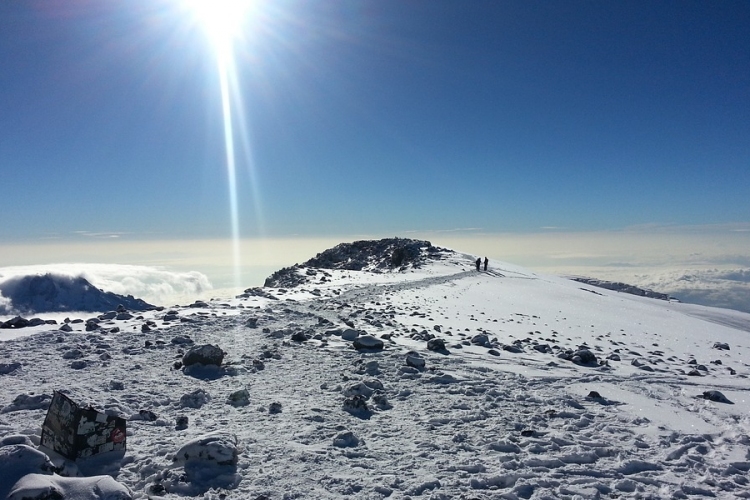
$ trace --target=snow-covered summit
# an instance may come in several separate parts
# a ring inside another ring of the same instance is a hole
[[[410,268],[419,268],[430,260],[438,260],[447,255],[456,253],[450,250],[434,246],[429,241],[400,238],[399,237],[377,240],[361,240],[350,243],[342,243],[332,248],[318,254],[301,265],[297,264],[293,266],[281,269],[265,280],[264,286],[271,287],[292,287],[311,281],[298,271],[304,268],[311,269],[344,270],[379,272],[391,270],[404,271]],[[312,272],[307,276],[313,276]]]
[[[114,498],[292,499],[297,498],[413,499],[686,498],[750,498],[750,361],[750,315],[620,293],[490,260],[487,272],[475,268],[476,255],[447,251],[419,266],[350,269],[295,266],[292,273],[307,278],[290,286],[268,286],[237,297],[135,315],[100,315],[97,330],[86,331],[84,322],[67,322],[63,331],[39,325],[36,335],[0,343],[0,471],[0,497],[11,491],[12,499],[30,497],[43,488],[87,493],[80,498],[103,498],[93,492],[110,491]],[[127,453],[73,463],[38,445],[46,410],[54,390],[92,402],[105,413],[127,419]]]

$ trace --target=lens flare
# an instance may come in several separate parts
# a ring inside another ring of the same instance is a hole
[[[216,53],[221,99],[224,138],[225,160],[228,180],[232,242],[232,251],[234,266],[234,284],[236,288],[241,288],[241,257],[237,179],[236,172],[236,156],[234,140],[235,135],[233,123],[232,96],[239,95],[239,88],[237,84],[233,43],[242,33],[242,28],[254,3],[247,0],[185,0],[185,4],[194,17],[196,22],[203,28]],[[244,120],[239,120],[242,127],[243,143],[249,156]]]

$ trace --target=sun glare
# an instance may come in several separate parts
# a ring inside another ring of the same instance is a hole
[[[188,8],[192,13],[197,23],[202,27],[213,44],[223,48],[235,38],[241,35],[243,25],[251,11],[255,2],[250,0],[184,0]]]
[[[246,21],[255,2],[248,0],[183,0],[193,16],[196,23],[202,27],[214,49],[216,57],[222,108],[224,138],[225,160],[229,192],[230,214],[230,222],[232,234],[232,249],[234,264],[235,287],[240,287],[241,266],[240,257],[241,253],[240,242],[238,195],[234,138],[233,109],[232,94],[240,94],[236,84],[236,77],[233,44],[241,35]],[[240,130],[240,137],[246,137],[246,130]],[[245,123],[241,119],[240,124]]]

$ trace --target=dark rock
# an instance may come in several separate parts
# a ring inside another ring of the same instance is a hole
[[[353,415],[358,416],[368,416],[371,412],[367,404],[365,396],[360,395],[355,395],[345,399],[343,405],[343,409]]]
[[[194,346],[182,357],[182,362],[185,367],[197,364],[221,366],[225,354],[223,350],[217,346],[210,344],[206,344],[198,346]]]
[[[472,337],[471,342],[473,344],[481,346],[485,346],[489,345],[489,339],[487,335],[483,334],[479,334]]]
[[[187,428],[189,420],[187,416],[179,416],[176,418],[175,425],[175,429],[178,430],[183,430]]]
[[[29,326],[29,321],[21,316],[17,316],[0,324],[0,328],[5,329],[13,329],[24,328]]]
[[[79,349],[70,349],[63,354],[63,359],[79,359],[84,357],[84,353]]]
[[[185,335],[179,335],[171,339],[171,343],[177,345],[189,345],[194,343],[194,342],[189,336]]]
[[[270,414],[277,414],[282,412],[282,407],[281,403],[276,402],[272,402],[269,406],[269,410],[268,410]]]
[[[291,340],[298,342],[305,342],[309,339],[308,338],[304,331],[299,330],[293,333],[291,337]]]
[[[150,422],[156,421],[158,417],[153,411],[147,410],[140,410],[137,415],[134,415],[130,420],[138,420]]]
[[[446,346],[444,340],[440,338],[433,338],[427,342],[427,349],[433,351],[441,352],[446,351]]]
[[[730,404],[735,404],[728,399],[724,394],[719,391],[715,390],[704,391],[701,397],[710,401],[723,403]]]
[[[385,347],[383,341],[370,335],[358,336],[353,342],[354,349],[361,350],[381,350]]]
[[[20,369],[22,365],[21,364],[17,362],[12,362],[14,363],[0,363],[0,375],[6,375],[11,373],[18,369]]]
[[[413,367],[419,370],[423,370],[425,367],[425,360],[416,353],[408,353],[406,357],[406,365]]]
[[[244,388],[234,392],[229,395],[227,402],[229,404],[236,407],[249,405],[249,394],[248,389]]]
[[[728,343],[721,342],[717,342],[713,344],[713,348],[715,349],[722,350],[730,350]]]
[[[596,391],[590,391],[588,395],[587,394],[587,398],[596,399],[602,399],[602,396]]]
[[[500,352],[495,349],[490,349],[486,352],[489,354],[493,356],[500,356]]]

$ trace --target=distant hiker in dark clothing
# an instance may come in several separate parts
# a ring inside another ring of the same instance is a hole
[[[481,258],[477,258],[475,263],[476,265],[476,270],[480,272]]]
[[[487,271],[488,265],[488,259],[486,256],[484,259],[484,271]]]

